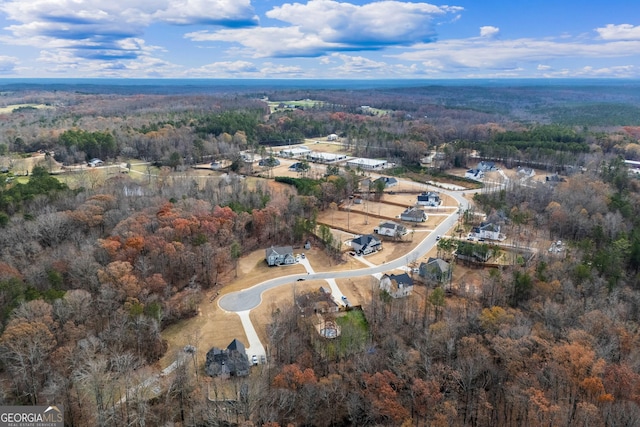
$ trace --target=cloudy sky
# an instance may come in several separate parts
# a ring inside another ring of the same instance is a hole
[[[519,78],[536,77],[573,78],[640,78],[640,0],[452,0],[450,4],[403,0],[376,1],[356,0],[305,0],[300,2],[277,0],[0,0],[0,78],[23,77],[224,78],[328,78],[337,79],[394,78]]]

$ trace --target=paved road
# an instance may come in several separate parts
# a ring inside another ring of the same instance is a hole
[[[247,289],[225,295],[219,299],[218,304],[222,309],[232,312],[239,312],[251,310],[257,307],[261,302],[263,292],[302,279],[334,279],[355,277],[380,273],[402,267],[421,257],[431,250],[437,244],[436,235],[443,235],[455,225],[458,220],[458,209],[443,221],[410,252],[402,257],[377,266],[353,270],[318,272],[283,276],[263,282]],[[463,211],[468,208],[468,202],[458,193],[446,191],[441,191],[454,197]]]

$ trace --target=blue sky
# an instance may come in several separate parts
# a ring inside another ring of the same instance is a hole
[[[511,78],[640,78],[640,0],[552,0],[464,0],[447,3],[414,1],[314,0],[296,2],[276,0],[0,0],[0,77],[120,78],[328,78],[332,79]]]

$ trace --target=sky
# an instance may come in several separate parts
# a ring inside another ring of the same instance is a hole
[[[317,0],[298,1],[264,0],[0,0],[0,78],[155,78],[398,79],[551,78],[640,78],[640,0],[453,0],[449,3],[413,1]]]

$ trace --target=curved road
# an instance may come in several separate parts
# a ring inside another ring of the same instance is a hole
[[[455,225],[458,220],[459,209],[451,214],[430,233],[411,251],[404,256],[377,266],[353,270],[320,272],[308,274],[299,274],[284,276],[266,281],[246,289],[225,295],[219,299],[218,304],[222,309],[232,312],[239,312],[251,310],[258,306],[261,302],[263,292],[276,287],[291,283],[299,279],[311,280],[318,279],[333,279],[355,277],[380,273],[407,265],[412,260],[420,258],[436,245],[436,235],[443,235]],[[453,197],[457,201],[462,212],[468,208],[468,201],[459,194],[449,191],[439,190]]]
[[[317,279],[325,279],[331,288],[333,297],[338,300],[343,296],[336,293],[339,289],[334,279],[371,275],[379,276],[383,272],[406,266],[412,261],[420,258],[436,245],[436,235],[443,235],[455,225],[458,220],[459,213],[469,208],[469,202],[458,192],[440,189],[438,190],[453,197],[458,202],[458,208],[443,221],[418,244],[413,250],[401,257],[383,264],[355,270],[341,271],[314,272],[307,259],[303,263],[308,273],[283,276],[263,282],[246,289],[225,295],[218,300],[219,307],[228,312],[235,312],[240,318],[249,345],[246,347],[247,355],[254,355],[262,361],[266,360],[266,351],[255,329],[250,317],[250,311],[261,304],[263,292],[273,288],[294,282],[300,279],[310,280]],[[366,264],[371,264],[367,262],[363,259]]]

